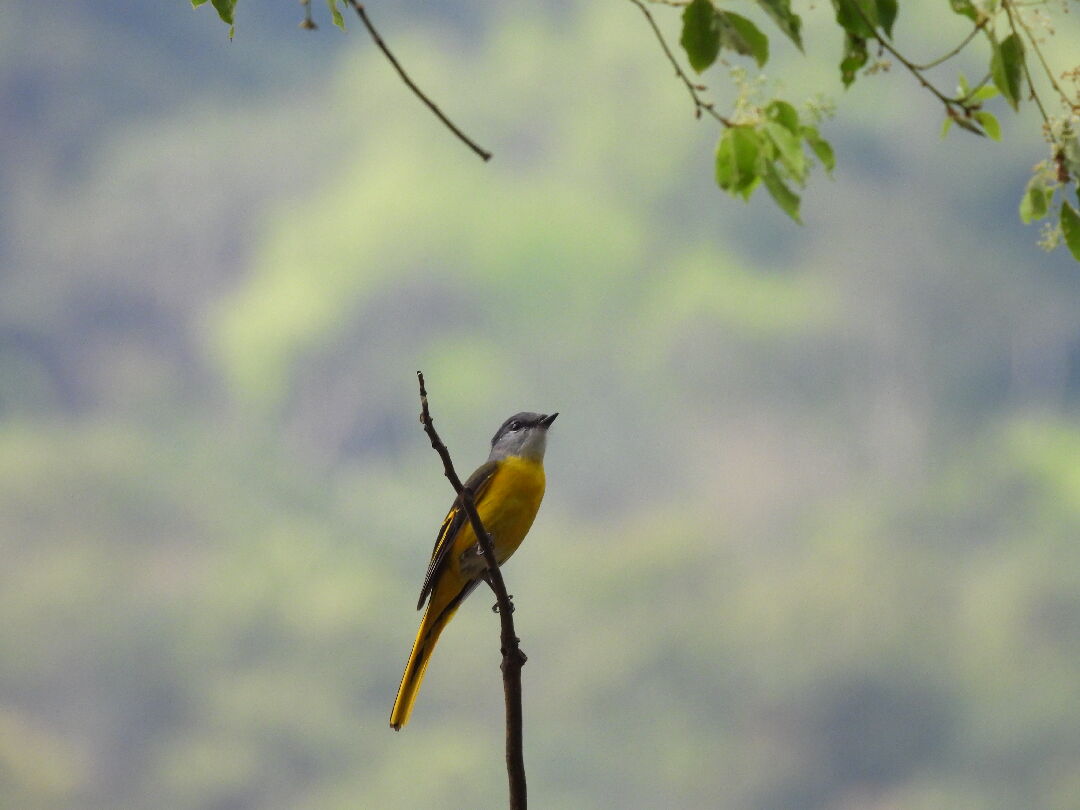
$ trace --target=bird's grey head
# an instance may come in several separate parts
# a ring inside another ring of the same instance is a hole
[[[492,439],[489,460],[502,459],[511,456],[519,456],[542,461],[546,447],[546,433],[559,413],[547,415],[529,412],[521,412],[507,419],[500,427]]]

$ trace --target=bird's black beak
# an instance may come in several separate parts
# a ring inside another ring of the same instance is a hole
[[[557,412],[550,415],[544,416],[539,420],[538,425],[546,429],[552,424],[558,415],[558,412]]]

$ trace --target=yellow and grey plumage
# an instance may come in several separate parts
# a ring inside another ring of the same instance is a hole
[[[547,415],[523,412],[506,420],[495,434],[488,460],[471,475],[464,486],[471,491],[482,523],[492,537],[496,559],[501,566],[519,546],[533,523],[545,491],[544,457],[547,430],[558,414]],[[429,660],[440,635],[460,605],[482,579],[486,566],[474,532],[458,498],[454,501],[439,530],[416,609],[427,606],[405,669],[391,715],[390,724],[397,731],[407,723]]]

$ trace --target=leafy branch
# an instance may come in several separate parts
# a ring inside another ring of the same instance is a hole
[[[1075,119],[1080,103],[1063,90],[1022,10],[1033,3],[1009,0],[984,5],[976,0],[950,0],[951,11],[969,20],[972,26],[959,43],[938,57],[921,63],[909,58],[891,36],[899,11],[899,0],[831,0],[837,24],[844,31],[844,47],[839,67],[843,85],[848,88],[864,70],[868,74],[889,66],[879,58],[884,53],[904,67],[944,108],[943,136],[953,124],[974,134],[1001,140],[1000,123],[984,103],[999,95],[1016,111],[1026,97],[1040,110],[1052,158],[1039,164],[1024,196],[1020,214],[1025,223],[1049,215],[1055,195],[1060,193],[1059,224],[1041,242],[1048,247],[1063,241],[1080,261],[1080,216],[1065,196],[1066,189],[1080,187],[1080,147]],[[716,147],[715,176],[720,189],[747,201],[757,186],[764,185],[778,206],[798,222],[800,199],[794,188],[806,185],[808,158],[815,156],[829,173],[834,165],[833,149],[816,129],[817,119],[802,123],[791,104],[778,98],[748,104],[744,86],[733,114],[718,118],[724,126]],[[727,9],[722,0],[649,0],[656,5],[681,7],[681,45],[692,69],[700,74],[715,64],[723,51],[752,58],[760,71],[769,58],[769,39],[755,23]],[[983,34],[991,49],[987,76],[971,87],[961,74],[955,94],[943,91],[926,73],[958,57]],[[801,51],[801,19],[790,10],[790,0],[756,0],[759,6]],[[640,0],[632,0],[645,14],[670,62],[690,91],[698,118],[703,109],[713,113],[713,105],[699,96],[706,86],[694,83],[680,66],[665,41],[658,24]],[[1062,116],[1051,116],[1032,75],[1029,53],[1034,54],[1066,113]],[[878,61],[868,66],[871,41],[879,47]],[[1061,76],[1080,76],[1080,66]],[[999,39],[995,29],[999,22],[1005,30]],[[731,71],[738,85],[742,73]]]
[[[852,2],[850,5],[860,19],[870,29],[870,36],[874,38],[882,48],[896,59],[918,80],[920,84],[942,102],[950,116],[955,116],[957,107],[966,117],[970,117],[973,107],[967,95],[959,97],[948,96],[940,90],[926,77],[924,72],[927,68],[915,64],[901,53],[891,42],[889,34],[884,34],[878,29],[881,24],[872,20],[858,2]],[[961,44],[945,55],[929,62],[930,66],[937,66],[958,55],[967,46],[982,27],[981,21],[961,43]]]
[[[816,157],[829,173],[836,161],[831,145],[822,137],[816,126],[818,114],[805,121],[791,104],[781,99],[759,100],[752,86],[744,81],[733,114],[725,117],[716,111],[714,103],[704,100],[700,94],[708,88],[691,80],[672,52],[653,16],[641,0],[629,0],[642,11],[678,77],[688,89],[695,106],[695,117],[699,118],[704,110],[724,126],[717,144],[714,171],[718,186],[732,195],[748,200],[756,188],[763,185],[779,207],[797,222],[801,222],[799,210],[800,198],[792,187],[805,185],[812,158]],[[710,0],[651,0],[657,5],[681,7],[682,28],[680,42],[692,70],[700,74],[717,62],[723,49],[752,58],[760,70],[769,59],[769,40],[751,20],[737,13],[720,8]],[[801,19],[790,10],[789,0],[759,0],[760,5],[797,47],[801,48]],[[743,74],[733,70],[737,83]]]
[[[833,0],[838,22],[846,28],[849,39],[872,38],[909,70],[945,107],[944,135],[953,122],[971,132],[1000,140],[1000,127],[993,113],[981,108],[983,102],[999,93],[1016,112],[1025,98],[1035,104],[1044,122],[1043,130],[1051,148],[1052,158],[1038,165],[1021,201],[1020,216],[1025,224],[1050,214],[1054,196],[1060,192],[1059,223],[1044,234],[1041,244],[1049,249],[1063,240],[1076,260],[1080,260],[1080,217],[1064,194],[1069,186],[1080,188],[1080,142],[1070,120],[1080,107],[1060,86],[1039,45],[1038,39],[1024,18],[1022,5],[1014,0],[1001,0],[999,5],[978,6],[971,0],[950,0],[952,11],[972,21],[972,29],[959,45],[937,59],[923,65],[917,65],[903,55],[891,40],[891,27],[896,11],[895,0]],[[925,69],[943,64],[961,53],[982,32],[991,47],[988,77],[971,89],[960,75],[958,96],[946,96],[922,75]],[[1065,112],[1065,116],[1057,117],[1050,114],[1032,74],[1029,49],[1038,59]],[[994,24],[1003,19],[1007,33],[1002,39],[997,35]],[[993,87],[983,85],[992,80]]]
[[[944,108],[943,135],[954,125],[973,134],[1001,140],[1001,126],[985,104],[999,95],[1017,112],[1025,100],[1038,107],[1051,156],[1037,165],[1019,206],[1021,219],[1029,223],[1057,212],[1057,222],[1046,229],[1041,243],[1048,248],[1063,242],[1080,262],[1080,217],[1067,192],[1080,190],[1080,95],[1071,97],[1061,83],[1068,78],[1080,85],[1080,64],[1064,71],[1053,68],[1025,15],[1031,8],[1044,8],[1047,0],[949,0],[950,11],[970,21],[971,27],[958,44],[936,58],[919,62],[907,56],[891,34],[900,9],[900,0],[830,0],[845,41],[838,69],[845,88],[864,75],[888,68],[883,53],[900,63]],[[661,22],[650,9],[681,14],[680,44],[691,68],[698,76],[718,62],[732,68],[720,53],[751,58],[759,72],[769,60],[770,40],[753,21],[727,8],[728,0],[629,0],[641,11],[668,61],[691,98],[696,119],[707,115],[723,127],[716,145],[714,172],[719,188],[746,201],[761,184],[785,213],[800,222],[798,189],[805,187],[810,167],[816,159],[829,174],[836,162],[832,148],[817,129],[824,111],[811,103],[801,116],[789,102],[779,98],[762,98],[740,67],[730,69],[739,93],[732,112],[723,115],[705,95],[707,88],[685,71],[665,36]],[[335,24],[345,28],[339,5],[351,6],[378,47],[406,85],[454,135],[485,161],[492,156],[455,125],[408,75],[375,28],[360,0],[325,0]],[[986,77],[971,87],[961,74],[955,94],[942,90],[926,75],[971,48],[982,34],[990,49]],[[791,10],[791,0],[753,0],[759,8],[797,49],[802,50],[802,19]],[[233,35],[236,0],[191,0],[194,7],[210,2]],[[1036,60],[1062,111],[1055,114],[1039,90],[1032,59]],[[305,12],[301,27],[314,29],[309,0],[301,0]],[[879,48],[878,60],[868,66],[871,42]]]

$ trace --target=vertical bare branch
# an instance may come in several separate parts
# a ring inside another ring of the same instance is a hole
[[[420,420],[433,448],[441,458],[445,475],[458,495],[479,543],[487,565],[485,580],[495,593],[501,624],[501,645],[506,721],[506,763],[509,782],[510,810],[526,810],[527,805],[525,772],[523,754],[523,729],[521,683],[521,669],[527,657],[521,652],[513,621],[513,605],[507,591],[495,556],[493,543],[477,512],[472,492],[464,487],[454,468],[448,449],[436,432],[430,412],[423,374],[417,371],[421,404]]]

